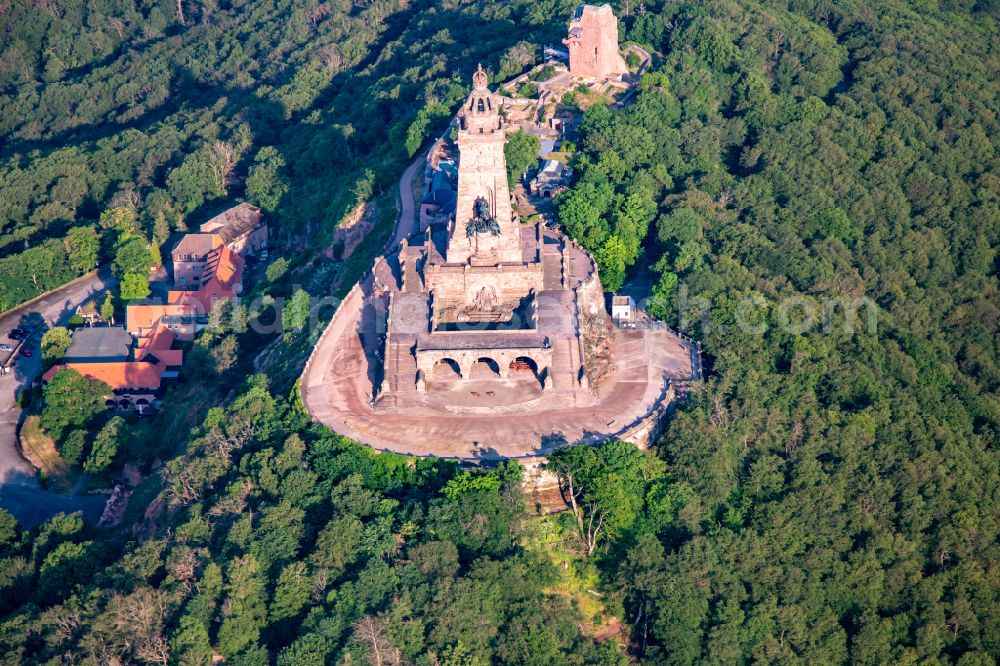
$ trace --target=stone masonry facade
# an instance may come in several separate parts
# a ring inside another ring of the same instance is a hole
[[[391,402],[414,387],[421,394],[471,378],[478,363],[488,375],[504,381],[514,372],[518,377],[534,378],[543,391],[561,390],[573,401],[584,374],[576,315],[579,308],[574,289],[585,281],[597,281],[593,259],[563,235],[535,224],[523,226],[513,214],[504,153],[506,135],[502,113],[503,98],[489,90],[485,72],[480,68],[473,77],[473,89],[457,116],[458,186],[455,214],[444,224],[428,225],[422,236],[405,241],[399,255],[401,290],[390,294],[386,308],[388,321],[384,355],[387,370],[376,399]],[[387,274],[382,283],[393,281]]]
[[[577,76],[599,80],[619,78],[628,72],[626,65],[619,52],[617,20],[610,5],[605,4],[600,6],[582,5],[576,9],[570,23],[568,35],[563,41],[569,50],[570,73]]]

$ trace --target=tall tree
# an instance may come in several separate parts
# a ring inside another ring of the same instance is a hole
[[[246,184],[246,191],[248,198],[268,213],[275,212],[289,188],[285,171],[286,163],[284,159],[276,148],[272,146],[265,146],[259,150],[250,169]]]
[[[149,280],[146,273],[126,272],[122,277],[120,285],[120,295],[122,300],[126,301],[147,298],[151,292],[149,285]]]
[[[592,555],[601,540],[615,537],[636,521],[644,505],[648,483],[664,475],[664,463],[652,455],[638,450],[631,444],[616,439],[598,447],[588,446],[573,446],[560,449],[551,454],[545,466],[557,475],[563,498],[571,512],[577,537],[586,555]]]
[[[520,176],[539,164],[538,163],[541,146],[540,140],[536,135],[528,134],[521,128],[516,131],[508,134],[504,150],[508,176],[509,186],[513,188]]]
[[[111,388],[103,382],[86,378],[74,369],[64,368],[56,373],[43,389],[44,406],[41,418],[42,427],[57,441],[68,427],[87,427],[94,418],[105,411],[105,400],[113,396]]]
[[[94,438],[89,455],[84,463],[84,470],[92,474],[101,473],[109,467],[122,444],[123,439],[127,436],[127,425],[122,417],[114,416],[104,425]]]
[[[43,361],[47,364],[54,364],[62,359],[71,343],[71,338],[68,330],[64,327],[54,327],[44,333],[41,340],[41,349]]]
[[[96,267],[100,248],[100,244],[96,231],[93,227],[75,227],[68,232],[64,242],[70,263],[75,271],[82,274],[92,270]]]

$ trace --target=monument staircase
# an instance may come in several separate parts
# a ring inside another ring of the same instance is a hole
[[[417,398],[416,383],[417,367],[415,358],[412,352],[413,340],[392,340],[385,359],[385,385],[381,396],[376,406],[377,409],[395,409],[407,404],[413,404]]]
[[[422,292],[424,288],[422,279],[417,268],[417,260],[412,258],[406,262],[403,271],[403,279],[404,291],[413,292]]]
[[[552,341],[553,358],[552,356],[552,374],[553,388],[561,392],[571,393],[575,404],[582,396],[578,379],[581,365],[578,341],[574,338],[560,338]]]

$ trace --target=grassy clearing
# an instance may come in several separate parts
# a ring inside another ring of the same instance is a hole
[[[584,111],[597,104],[606,105],[611,103],[615,100],[610,96],[584,86],[578,86],[570,91],[573,97],[574,104]]]
[[[574,154],[573,152],[552,151],[547,155],[545,159],[561,162],[568,165],[570,161]]]
[[[577,547],[575,537],[560,525],[558,514],[533,518],[529,521],[521,547],[548,557],[558,572],[557,582],[546,590],[547,593],[562,596],[581,613],[588,627],[599,633],[601,628],[618,621],[608,614],[608,610],[597,592],[599,583],[598,570],[593,564],[583,558]]]
[[[49,481],[54,491],[64,492],[71,490],[77,476],[72,469],[60,456],[53,439],[42,430],[39,415],[30,415],[25,420],[20,432],[20,447],[25,458],[38,469],[42,478]]]

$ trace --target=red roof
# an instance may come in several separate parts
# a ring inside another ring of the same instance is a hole
[[[144,353],[142,360],[147,358],[146,354],[152,355],[157,359],[163,362],[166,366],[173,367],[180,367],[183,363],[183,350],[165,349],[154,349]]]
[[[165,325],[157,324],[145,335],[137,339],[136,359],[141,361],[146,359],[147,355],[152,354],[157,359],[169,366],[180,366],[183,362],[183,351],[171,349],[175,335]]]
[[[236,298],[240,293],[245,265],[245,260],[226,246],[212,251],[206,259],[206,266],[199,288],[195,291],[168,291],[168,303],[173,304],[184,304],[200,308],[199,314],[209,313],[216,301]]]
[[[155,363],[140,361],[127,361],[123,362],[93,363],[73,363],[56,365],[43,375],[43,381],[49,382],[57,372],[65,368],[72,368],[88,379],[99,380],[107,384],[113,389],[149,389],[154,390],[160,388],[162,372],[166,367],[165,363]]]
[[[146,335],[138,338],[138,349],[170,349],[174,340],[174,333],[163,325],[157,325]]]
[[[149,304],[129,305],[127,309],[127,331],[138,334],[147,334],[163,316],[180,316],[193,317],[205,313],[198,308],[199,301],[195,300],[163,305]],[[169,292],[173,294],[179,292]]]

